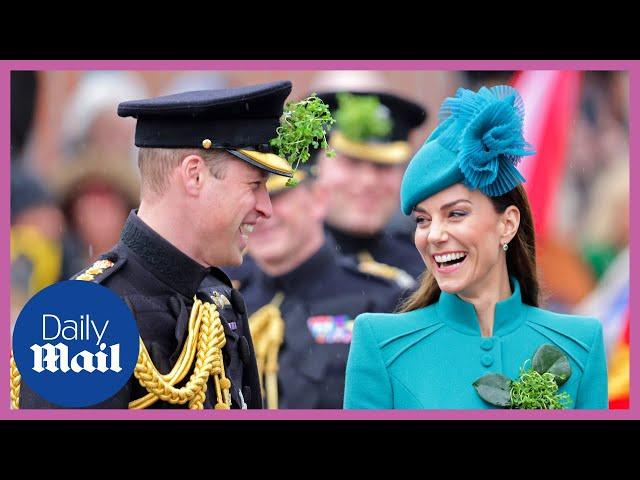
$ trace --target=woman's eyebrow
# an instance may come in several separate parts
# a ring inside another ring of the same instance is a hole
[[[467,203],[472,204],[472,202],[466,199],[458,199],[443,205],[443,206],[440,207],[440,210],[444,210],[453,206],[458,203],[462,202],[466,202]]]
[[[465,202],[471,204],[472,204],[472,202],[466,199],[458,199],[441,206],[440,209],[443,210],[449,208],[454,205],[461,202]],[[415,212],[428,213],[424,208],[417,206],[414,209]]]

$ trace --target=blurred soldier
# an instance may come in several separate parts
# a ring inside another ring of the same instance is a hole
[[[421,106],[411,101],[386,92],[318,92],[319,96],[329,105],[337,122],[331,133],[330,146],[338,153],[332,158],[322,155],[318,155],[318,181],[330,192],[326,227],[344,254],[355,256],[365,270],[388,276],[405,289],[415,286],[415,280],[422,271],[422,262],[413,244],[412,236],[405,228],[389,228],[390,219],[399,211],[399,188],[404,169],[412,153],[408,140],[410,132],[425,121],[427,114]]]
[[[244,280],[240,287],[250,316],[249,321],[268,408],[342,408],[346,362],[350,344],[353,319],[364,311],[392,312],[403,291],[391,280],[364,272],[352,259],[337,253],[334,241],[324,233],[323,224],[327,206],[327,190],[313,181],[309,168],[295,173],[299,183],[294,189],[285,187],[285,178],[272,176],[267,183],[273,206],[272,217],[258,222],[249,240],[251,274],[247,275],[247,268],[243,263]]]

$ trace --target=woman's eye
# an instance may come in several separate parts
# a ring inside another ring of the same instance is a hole
[[[430,220],[423,216],[417,216],[415,219],[417,225],[421,225],[428,224],[429,221]]]
[[[467,215],[467,213],[463,211],[452,211],[450,214],[451,217],[462,217]]]

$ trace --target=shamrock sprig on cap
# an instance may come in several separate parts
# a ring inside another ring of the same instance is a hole
[[[502,408],[519,409],[565,409],[571,405],[571,399],[568,393],[564,392],[558,393],[558,388],[567,381],[571,374],[571,369],[568,359],[563,351],[552,345],[544,344],[536,350],[531,363],[531,368],[526,368],[528,359],[520,369],[520,375],[518,379],[512,380],[503,375],[493,373],[484,375],[472,383],[480,397],[485,401],[491,404]]]
[[[270,145],[278,150],[279,155],[287,160],[296,170],[301,162],[305,162],[311,157],[310,147],[328,149],[328,144],[326,135],[335,121],[331,115],[329,108],[314,92],[312,95],[303,100],[293,103],[287,103],[281,118],[280,126],[276,129],[277,137],[270,141]],[[285,186],[295,186],[298,182],[291,177]],[[326,154],[330,157],[335,155],[334,150],[327,150]]]
[[[354,141],[363,142],[370,138],[383,137],[389,134],[392,129],[392,121],[388,114],[384,114],[385,110],[382,105],[378,97],[373,95],[356,95],[345,92],[337,94],[338,107],[335,114],[340,131],[348,138]]]

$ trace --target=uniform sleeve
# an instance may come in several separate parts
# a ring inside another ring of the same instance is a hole
[[[607,370],[604,346],[602,326],[598,320],[594,319],[595,323],[595,332],[583,374],[577,394],[575,405],[575,409],[608,409],[608,389]]]
[[[392,390],[386,367],[366,315],[359,315],[354,322],[354,328],[346,371],[344,402],[344,409],[389,409],[393,408]]]

